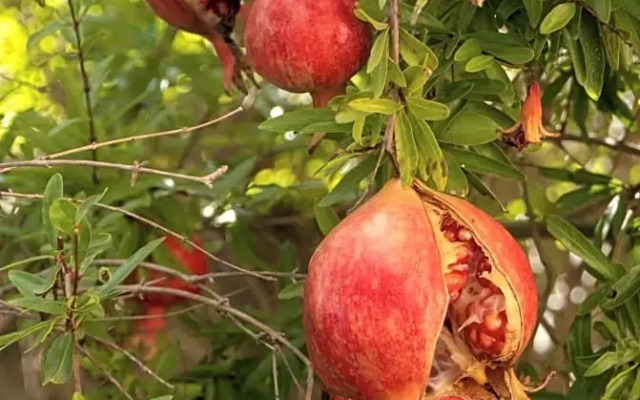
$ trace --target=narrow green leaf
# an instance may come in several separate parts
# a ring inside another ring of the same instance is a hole
[[[466,62],[479,55],[483,52],[477,39],[472,38],[465,41],[460,47],[454,56],[454,60],[458,62]]]
[[[602,303],[602,307],[606,309],[612,309],[618,307],[632,298],[640,291],[640,265],[630,268],[629,272],[616,281],[613,285],[616,295],[613,299],[606,300]]]
[[[323,207],[329,207],[343,200],[355,190],[358,188],[360,182],[372,173],[377,161],[376,157],[367,157],[362,162],[347,173],[338,184],[334,187],[332,191],[326,195],[319,201],[318,206]]]
[[[9,271],[8,277],[11,283],[15,286],[19,293],[25,296],[34,296],[38,294],[42,289],[44,285],[44,279],[37,275],[28,272],[22,271]]]
[[[541,18],[542,12],[542,0],[523,0],[524,5],[528,15],[530,24],[532,27],[536,27]]]
[[[585,15],[582,19],[579,37],[584,56],[585,64],[586,80],[584,83],[585,92],[594,100],[598,100],[600,96],[604,82],[604,77],[606,57],[599,23],[592,15]]]
[[[576,6],[572,3],[566,3],[558,5],[551,10],[544,19],[540,26],[540,31],[543,35],[547,35],[557,31],[565,27],[571,20],[574,16],[576,11]]]
[[[379,98],[385,91],[387,87],[389,79],[389,62],[380,62],[374,69],[371,74],[371,89],[373,93],[373,98]],[[383,50],[383,59],[389,59],[389,46],[385,46]]]
[[[403,88],[407,87],[407,81],[403,72],[398,65],[389,58],[388,61],[388,75],[390,80],[400,87]]]
[[[299,131],[298,134],[303,135],[309,135],[313,134],[317,132],[334,133],[347,133],[351,131],[351,127],[347,124],[343,124],[337,123],[333,121],[327,121],[325,122],[320,122],[309,125]]]
[[[421,97],[412,96],[405,99],[410,112],[418,118],[424,120],[433,121],[447,119],[451,111],[447,105],[435,101],[427,100]]]
[[[387,58],[383,58],[385,54],[385,48],[388,48],[389,44],[389,31],[390,30],[386,29],[379,34],[378,34],[373,44],[367,65],[366,72],[371,73],[378,64]]]
[[[36,256],[17,261],[6,265],[0,268],[0,272],[6,271],[15,268],[38,261],[47,260],[52,260],[53,258],[52,256],[48,255],[43,255],[39,256]]]
[[[592,355],[591,338],[591,315],[586,315],[581,317],[576,317],[571,326],[568,339],[568,347],[570,356],[574,369],[579,376],[582,376],[588,367],[585,367],[577,361],[582,357],[587,357]]]
[[[69,235],[73,234],[75,216],[78,208],[70,201],[66,199],[56,199],[49,209],[49,218],[54,228]]]
[[[586,68],[585,63],[584,54],[580,45],[578,41],[574,40],[569,30],[567,29],[563,29],[563,37],[566,48],[567,46],[572,63],[574,74],[579,84],[584,86],[586,79]]]
[[[490,187],[485,184],[483,180],[471,171],[463,171],[467,177],[469,183],[481,194],[490,198],[496,202],[503,212],[506,211],[504,205],[494,191]]]
[[[287,300],[297,298],[302,298],[304,293],[304,281],[298,281],[288,286],[281,290],[278,294],[278,299],[283,300]]]
[[[637,370],[635,377],[635,381],[633,385],[629,394],[628,400],[640,400],[640,370]]]
[[[34,335],[46,329],[50,326],[51,321],[43,321],[16,332],[12,332],[4,335],[0,335],[0,352],[15,343],[29,336]]]
[[[355,142],[359,144],[363,144],[363,133],[366,120],[366,117],[361,117],[355,121],[352,127],[352,137]]]
[[[309,125],[320,122],[330,122],[334,120],[334,114],[332,110],[328,109],[301,109],[285,113],[279,117],[268,119],[259,125],[259,129],[268,131],[279,132],[297,131],[302,129]]]
[[[449,153],[455,158],[462,168],[479,174],[493,176],[504,179],[511,180],[522,181],[524,178],[524,174],[513,166],[502,163],[498,161],[470,151],[448,147],[444,149],[445,153]]]
[[[405,91],[405,95],[411,95],[418,94],[418,96],[421,96],[424,87],[428,80],[431,76],[432,72],[429,68],[418,66],[410,66],[403,71],[403,73],[407,82],[407,88]]]
[[[599,276],[611,281],[620,278],[620,273],[598,249],[578,230],[568,222],[559,216],[551,215],[545,219],[548,231],[569,250],[583,259],[587,265],[591,267],[591,271],[596,273]]]
[[[73,336],[69,333],[65,333],[54,339],[44,355],[42,363],[43,383],[45,385],[49,383],[58,384],[66,383],[70,379],[72,372],[72,362],[74,351],[73,344]]]
[[[376,30],[380,31],[388,29],[388,23],[380,21],[374,18],[370,15],[364,10],[360,8],[357,8],[354,13],[357,18],[372,25]]]
[[[355,110],[370,113],[377,113],[385,115],[391,115],[402,108],[403,106],[395,101],[387,98],[376,99],[364,98],[359,98],[361,99],[356,99],[349,102],[348,105]]]
[[[586,0],[585,3],[588,7],[594,11],[599,20],[605,23],[609,23],[611,15],[612,7],[611,0]]]
[[[589,295],[580,305],[576,313],[579,316],[584,316],[589,314],[598,307],[600,306],[604,299],[608,297],[612,290],[610,285],[605,285],[603,284],[594,292]]]
[[[459,145],[479,145],[491,142],[498,138],[500,134],[500,127],[491,119],[485,116],[463,110],[463,111],[454,116],[443,131],[439,132],[437,136],[438,140],[443,143]]]
[[[445,190],[446,192],[463,198],[467,196],[469,191],[469,184],[467,178],[455,157],[448,152],[442,151],[447,165],[448,177]]]
[[[43,195],[42,214],[41,212],[43,227],[50,244],[55,245],[56,241],[56,234],[55,229],[50,220],[49,213],[49,209],[55,200],[62,198],[63,194],[63,178],[58,172],[49,179]]]
[[[55,315],[62,315],[65,311],[65,306],[64,302],[40,297],[19,297],[9,301],[9,303],[13,305],[29,311],[33,311]]]
[[[465,71],[471,73],[479,72],[484,70],[488,68],[493,64],[494,60],[493,56],[487,55],[479,55],[472,58],[466,63],[465,67]]]
[[[415,116],[409,107],[409,115],[412,126],[418,154],[418,175],[425,183],[431,178],[439,191],[446,188],[448,174],[447,165],[442,151],[430,126],[423,120]]]
[[[398,157],[398,161],[400,165],[400,175],[403,185],[407,186],[411,183],[416,173],[418,166],[418,155],[412,127],[406,112],[404,110],[396,114],[394,129],[395,129],[396,152]]]
[[[433,71],[438,67],[438,61],[437,57],[429,47],[406,30],[401,28],[400,31],[400,52],[403,59],[411,66],[420,66],[427,67]]]
[[[340,220],[336,213],[329,207],[320,207],[317,202],[314,205],[314,214],[316,222],[320,230],[324,236],[328,235],[333,228],[339,224]]]
[[[99,288],[98,294],[102,297],[106,297],[110,296],[115,287],[124,281],[136,267],[140,263],[144,261],[164,240],[164,237],[150,242],[138,250],[131,256],[125,260],[122,264],[112,271],[109,281]]]
[[[89,210],[104,198],[109,188],[105,188],[105,189],[101,194],[88,197],[78,208],[76,212],[75,219],[75,224],[79,224],[83,219]]]

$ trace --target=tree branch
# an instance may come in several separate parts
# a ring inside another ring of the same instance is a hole
[[[79,66],[83,84],[85,105],[87,110],[89,133],[89,143],[93,143],[97,140],[96,135],[94,118],[90,93],[91,89],[86,68],[84,54],[82,46],[82,38],[80,30],[80,23],[76,16],[75,8],[73,4],[73,0],[68,0],[68,5],[71,16],[73,28],[75,36],[78,55]],[[92,177],[94,184],[98,182],[97,172],[97,168],[92,168]],[[97,149],[92,149],[92,160],[97,162]]]
[[[559,142],[568,141],[581,142],[587,144],[593,144],[602,146],[607,147],[613,150],[630,154],[636,156],[640,156],[640,146],[635,146],[637,145],[627,143],[623,141],[613,142],[609,142],[603,139],[589,137],[585,136],[571,135],[563,134],[562,136],[555,138],[551,137],[544,139],[551,142]]]

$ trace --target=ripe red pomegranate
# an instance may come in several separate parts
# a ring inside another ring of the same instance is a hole
[[[223,65],[224,73],[223,83],[226,90],[230,90],[233,83],[243,92],[247,92],[242,77],[243,72],[252,78],[252,72],[245,61],[243,53],[231,37],[237,18],[246,18],[250,6],[245,4],[241,5],[239,0],[145,0],[150,9],[166,22],[176,28],[203,36],[210,41]]]
[[[356,0],[256,0],[249,15],[245,31],[245,44],[249,63],[257,73],[273,84],[288,91],[299,93],[310,92],[316,107],[320,108],[325,107],[334,96],[344,94],[347,82],[363,65],[367,60],[371,43],[371,35],[367,24],[357,19],[354,14]]]
[[[153,359],[157,351],[156,346],[158,333],[166,328],[167,321],[165,315],[170,307],[183,303],[186,299],[178,296],[156,293],[145,293],[141,299],[143,314],[149,318],[137,320],[133,328],[133,333],[129,340],[129,347],[143,347],[146,360]],[[197,249],[187,248],[176,238],[169,236],[164,240],[163,245],[175,259],[187,269],[192,275],[203,275],[207,273],[207,256]],[[187,283],[179,279],[152,270],[147,281],[159,281],[152,286],[176,289],[196,293],[200,291],[199,287]],[[199,239],[194,236],[191,240],[201,246]]]
[[[425,393],[435,399],[447,394],[456,382],[466,378],[491,386],[496,393],[510,392],[505,398],[528,399],[513,372],[513,365],[533,334],[537,313],[537,295],[534,279],[526,256],[514,238],[495,220],[469,203],[454,197],[433,191],[419,182],[407,189],[395,178],[370,200],[349,216],[324,239],[310,261],[304,296],[304,323],[308,350],[315,370],[330,393],[356,400],[420,400]]]

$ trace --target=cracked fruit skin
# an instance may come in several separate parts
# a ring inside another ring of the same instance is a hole
[[[537,295],[534,279],[526,256],[515,239],[494,219],[468,202],[434,191],[417,181],[410,187],[403,187],[398,179],[393,179],[360,208],[343,220],[321,243],[311,259],[305,287],[303,315],[307,345],[312,365],[329,393],[354,400],[420,400],[425,393],[435,399],[452,395],[450,391],[461,379],[470,378],[480,383],[507,389],[518,399],[527,399],[512,371],[513,364],[532,336],[537,316]]]
[[[319,107],[324,107],[333,96],[344,93],[346,83],[364,64],[368,58],[371,41],[371,35],[367,24],[357,19],[354,14],[356,0],[256,0],[249,15],[245,31],[245,44],[249,63],[255,71],[271,83],[285,90],[298,93],[310,92],[314,98],[314,104]]]

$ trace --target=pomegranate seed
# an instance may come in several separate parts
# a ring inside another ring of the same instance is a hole
[[[462,228],[458,231],[457,236],[458,240],[465,241],[470,241],[473,237],[472,232],[465,228]]]
[[[502,312],[500,313],[492,313],[485,316],[483,323],[483,328],[491,332],[495,332],[501,329],[504,325],[506,319],[506,315]]]

